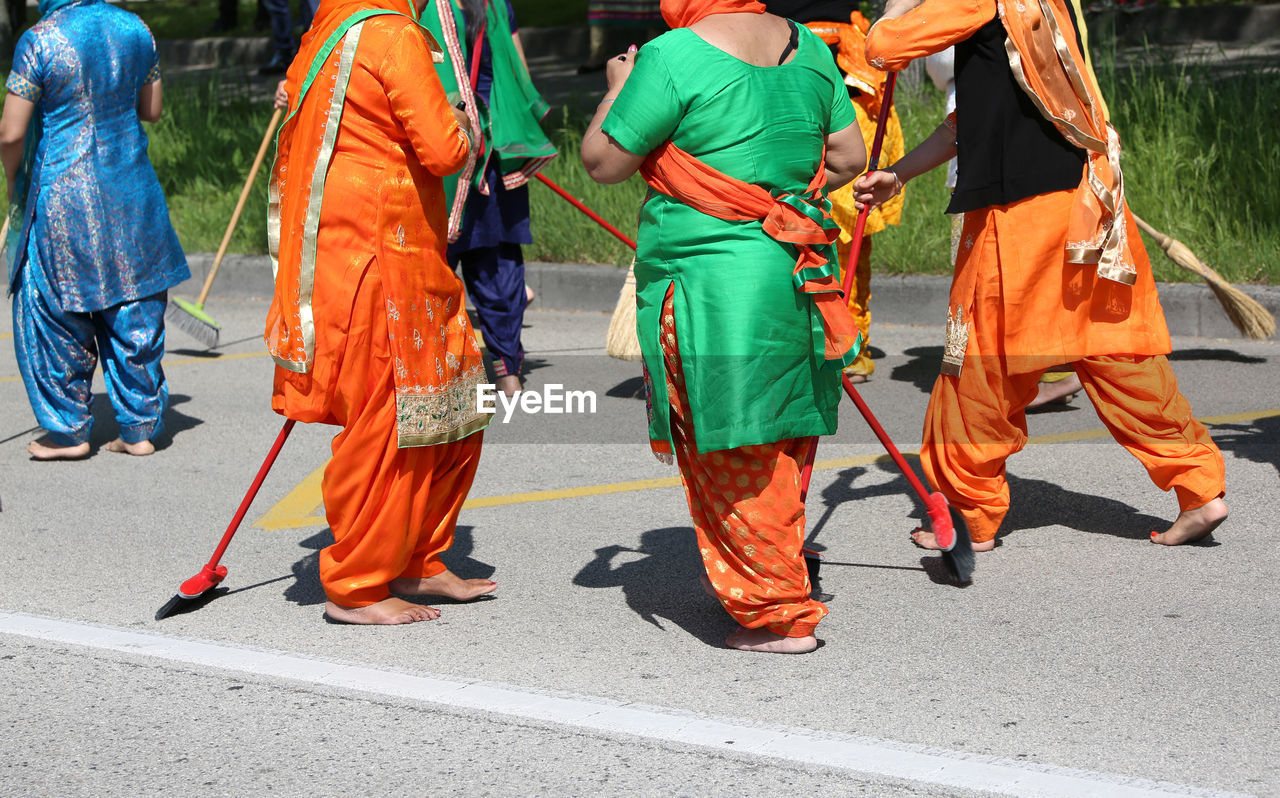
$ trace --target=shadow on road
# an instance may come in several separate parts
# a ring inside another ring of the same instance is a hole
[[[1167,360],[1174,361],[1210,360],[1221,362],[1229,362],[1247,364],[1258,364],[1268,362],[1268,358],[1249,355],[1230,349],[1218,348],[1192,348],[1176,350],[1167,356]]]
[[[1151,531],[1165,529],[1177,514],[1170,505],[1168,519],[1149,515],[1121,501],[1073,491],[1051,482],[1008,474],[1012,505],[996,541],[1019,531],[1058,526],[1092,534],[1107,534],[1126,539],[1145,540]],[[903,518],[903,528],[908,531],[919,523],[922,510],[907,481],[897,470],[888,456],[884,454],[874,466],[894,475],[891,480],[860,488],[854,485],[869,472],[864,466],[844,469],[822,492],[823,514],[810,523],[808,540],[811,548],[821,551],[823,547],[815,541],[834,518],[841,518],[842,527],[827,534],[857,535],[857,500],[899,494],[909,496],[915,504],[912,514]],[[1270,437],[1275,446],[1245,446],[1257,456],[1266,456],[1280,471],[1280,416],[1244,428],[1250,430],[1271,421]],[[849,565],[872,568],[887,567],[871,564],[823,562],[830,566]],[[1269,436],[1265,432],[1260,436],[1249,434],[1247,439],[1252,445]],[[918,456],[907,455],[908,461],[918,468]],[[1224,449],[1230,448],[1228,439],[1217,439]],[[922,565],[933,576],[931,565],[922,561]]]
[[[931,392],[939,372],[943,351],[942,346],[923,346],[906,349],[903,354],[911,359],[894,367],[890,373],[890,380],[910,383],[926,394]]]
[[[1212,430],[1215,443],[1225,452],[1229,452],[1240,458],[1271,466],[1280,472],[1280,415],[1256,420],[1250,423],[1215,425]]]
[[[670,527],[643,532],[638,550],[613,544],[595,550],[596,557],[573,578],[574,586],[600,589],[621,588],[629,607],[644,620],[665,631],[663,620],[672,622],[689,634],[710,646],[723,647],[723,640],[732,622],[716,603],[703,592],[699,582],[699,575],[702,567],[694,532],[690,527]],[[619,555],[639,555],[618,563]]]
[[[157,450],[162,450],[171,445],[176,434],[189,430],[204,423],[203,419],[185,415],[174,408],[190,402],[191,396],[183,394],[170,394],[167,408],[164,414],[164,430],[153,441]],[[118,427],[114,410],[106,393],[94,393],[91,408],[93,419],[93,430],[91,434],[91,443],[95,450],[105,443],[118,437]]]

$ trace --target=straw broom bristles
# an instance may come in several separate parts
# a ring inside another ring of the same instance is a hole
[[[1164,252],[1175,264],[1200,276],[1206,281],[1234,326],[1245,336],[1254,339],[1266,339],[1276,332],[1276,318],[1253,298],[1231,284],[1213,269],[1205,264],[1183,243],[1154,229],[1134,213],[1134,219],[1141,230],[1153,238]]]
[[[608,330],[606,342],[606,351],[609,356],[618,359],[632,361],[641,360],[641,353],[636,328],[636,285],[633,260],[623,284]]]

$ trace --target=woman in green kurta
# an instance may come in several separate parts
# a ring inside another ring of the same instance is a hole
[[[655,398],[667,395],[657,337],[660,308],[671,283],[683,365],[701,452],[800,437],[835,433],[841,368],[822,359],[822,325],[809,297],[796,292],[791,281],[796,251],[766,235],[758,222],[726,221],[704,214],[670,197],[655,193],[642,205],[636,265],[638,332]],[[824,134],[855,124],[854,110],[825,43],[801,26],[794,58],[779,67],[757,67],[716,48],[688,28],[678,28],[651,41],[637,55],[634,70],[603,123],[602,131],[629,152],[644,156],[668,139],[711,167],[746,182],[800,193],[822,163]],[[671,440],[665,404],[654,401],[649,435],[655,440]]]
[[[676,446],[710,580],[724,606],[747,631],[729,638],[730,646],[765,651],[805,651],[817,646],[811,631],[827,609],[811,598],[801,553],[804,515],[797,480],[788,478],[786,507],[779,505],[774,486],[756,488],[752,468],[773,479],[799,468],[791,455],[807,447],[808,437],[835,432],[842,361],[824,358],[824,325],[811,294],[798,292],[793,277],[799,250],[766,234],[761,220],[729,221],[703,212],[669,195],[651,191],[641,210],[636,266],[638,332],[650,386],[650,438]],[[861,171],[866,156],[852,106],[827,46],[805,28],[765,13],[754,0],[666,0],[662,11],[674,30],[609,62],[609,89],[584,139],[582,153],[587,170],[600,182],[619,182],[634,173],[651,153],[668,142],[722,175],[780,194],[802,195],[824,168],[830,189],[849,181]],[[664,301],[669,301],[678,356],[676,413],[668,402],[668,367],[661,342]],[[724,485],[730,478],[751,484],[726,496],[698,493],[709,482]],[[684,436],[691,451],[681,454],[682,418],[689,423]],[[688,466],[707,454],[706,474]],[[782,455],[765,447],[787,444]]]

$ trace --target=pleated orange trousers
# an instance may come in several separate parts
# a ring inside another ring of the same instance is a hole
[[[1132,218],[1128,225],[1141,275],[1133,288],[1111,285],[1094,277],[1089,267],[1066,265],[1063,253],[1072,192],[1058,192],[965,214],[962,248],[952,292],[953,305],[972,296],[967,352],[958,376],[940,375],[934,386],[926,416],[921,461],[929,481],[964,515],[975,543],[993,540],[1009,508],[1010,496],[1004,461],[1027,444],[1025,409],[1036,396],[1038,381],[1045,370],[1066,362],[1073,366],[1099,418],[1114,438],[1141,462],[1158,488],[1175,491],[1182,510],[1200,506],[1225,493],[1224,459],[1203,425],[1196,421],[1167,360],[1168,337],[1153,280]],[[972,293],[956,290],[966,279]]]
[[[660,341],[667,377],[673,445],[706,573],[722,605],[735,621],[745,628],[764,628],[787,637],[809,636],[829,610],[823,603],[810,598],[811,588],[803,555],[805,508],[800,496],[800,469],[812,439],[801,438],[699,454],[682,371],[670,291],[663,306]]]
[[[332,441],[332,457],[323,475],[322,495],[335,543],[320,552],[320,578],[327,597],[342,607],[364,607],[389,597],[388,583],[395,578],[426,578],[446,570],[439,556],[451,547],[458,516],[475,476],[481,450],[482,432],[453,443],[401,449],[397,445],[396,406],[384,297],[376,260],[369,263],[356,292],[344,341],[317,329],[317,356],[339,357],[331,384],[327,420],[344,428]]]

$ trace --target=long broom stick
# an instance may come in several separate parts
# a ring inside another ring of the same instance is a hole
[[[1228,282],[1220,274],[1205,264],[1182,242],[1156,230],[1130,210],[1136,223],[1140,229],[1156,241],[1167,257],[1180,267],[1188,270],[1203,278],[1215,295],[1228,317],[1239,332],[1249,338],[1262,339],[1268,338],[1276,332],[1276,318],[1254,299]]]
[[[636,331],[636,305],[634,267],[634,259],[628,271],[611,319],[606,338],[606,350],[608,355],[617,359],[633,361],[642,359]],[[555,183],[539,173],[535,176],[558,194],[633,250],[637,247],[635,242],[623,234]]]
[[[930,491],[918,477],[880,424],[847,375],[842,374],[842,383],[845,391],[926,508],[924,521],[935,537],[945,565],[954,582],[964,585],[970,582],[975,563],[970,534],[961,516],[950,507],[942,494]],[[898,73],[889,72],[887,78],[868,164],[867,172],[877,170]],[[857,263],[870,206],[864,205],[855,224],[852,247],[842,285],[843,294],[848,297],[852,288],[853,265]],[[801,474],[802,501],[807,495],[816,454],[817,440],[815,436],[811,442]],[[811,558],[810,573],[816,575],[816,563]]]
[[[282,117],[283,109],[277,108],[270,121],[236,205],[201,291],[194,303],[175,297],[171,299],[166,315],[167,320],[193,337],[209,349],[217,345],[221,327],[203,309],[257,176],[264,161],[274,132]]]
[[[266,457],[210,559],[201,571],[181,584],[176,594],[157,611],[155,619],[160,620],[179,608],[196,602],[223,581],[228,572],[225,566],[220,565],[221,559],[279,454],[296,423],[295,419],[287,419],[283,425]]]

